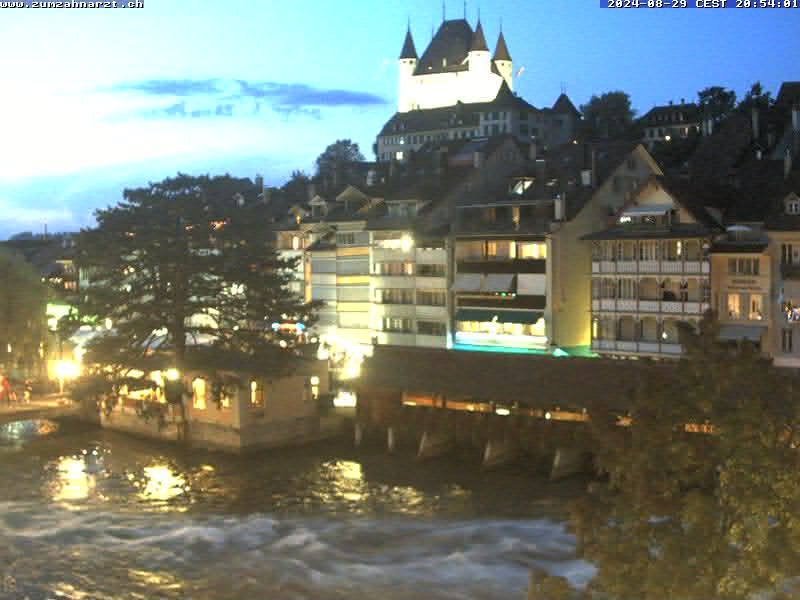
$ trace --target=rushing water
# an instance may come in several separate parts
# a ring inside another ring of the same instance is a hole
[[[531,566],[561,575],[580,585],[592,575],[592,567],[574,557],[574,540],[563,527],[563,503],[583,490],[582,482],[551,484],[532,475],[521,466],[485,473],[469,462],[450,459],[418,464],[408,455],[388,456],[376,450],[356,451],[344,444],[268,452],[241,458],[164,446],[98,430],[63,432],[45,421],[0,426],[0,598],[41,600],[46,599],[268,599],[523,599]]]

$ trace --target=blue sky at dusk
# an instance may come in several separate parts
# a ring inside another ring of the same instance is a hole
[[[266,0],[146,0],[142,9],[0,9],[0,211],[0,238],[22,230],[73,230],[92,223],[92,210],[118,202],[122,190],[178,172],[247,175],[263,174],[269,184],[280,185],[293,169],[313,170],[313,159],[334,139],[348,137],[358,142],[369,159],[375,135],[396,107],[396,64],[408,17],[420,54],[442,18],[441,2],[425,0],[369,2],[351,0],[290,2]],[[732,88],[741,96],[753,81],[760,80],[774,95],[783,80],[800,80],[800,10],[614,10],[600,8],[597,0],[498,0],[481,3],[481,16],[490,46],[494,47],[501,20],[516,67],[526,67],[516,84],[518,92],[536,106],[551,105],[563,85],[577,106],[593,94],[615,89],[627,90],[640,114],[656,103],[695,98],[698,89],[714,84]],[[447,18],[463,17],[463,2],[447,2]],[[474,26],[478,3],[468,2],[468,16]]]

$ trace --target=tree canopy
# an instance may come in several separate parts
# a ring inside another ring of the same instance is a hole
[[[774,102],[770,91],[764,89],[760,81],[755,81],[737,107],[738,110],[749,111],[753,108],[765,109],[770,107]]]
[[[340,139],[326,147],[324,152],[317,157],[316,161],[317,175],[322,180],[324,185],[333,186],[343,183],[349,167],[354,163],[366,160],[360,151],[358,144],[353,142],[349,139]]]
[[[46,319],[47,289],[33,268],[20,257],[9,252],[0,252],[0,359],[7,370],[19,367],[25,370],[32,369],[38,359],[40,346],[45,340],[47,330]]]
[[[609,477],[609,490],[580,502],[574,512],[583,553],[599,567],[591,588],[621,600],[747,598],[760,591],[780,589],[786,576],[800,573],[800,425],[797,384],[791,376],[773,369],[751,344],[735,348],[718,341],[718,325],[709,319],[702,323],[700,333],[682,331],[685,357],[671,375],[644,380],[632,401],[631,427],[619,427],[614,416],[591,415],[598,449],[597,464]],[[713,433],[687,432],[686,424],[712,424]]]
[[[706,118],[710,118],[715,121],[719,121],[730,115],[736,107],[736,95],[733,90],[729,90],[721,86],[711,86],[698,92],[698,102],[701,110],[701,114]]]
[[[609,138],[622,137],[628,134],[632,126],[635,112],[632,108],[630,96],[622,91],[609,91],[599,96],[593,95],[587,104],[580,106],[583,118],[584,135],[595,138]]]
[[[271,324],[288,320],[311,324],[311,305],[302,304],[286,288],[292,263],[279,258],[271,247],[267,229],[267,208],[263,203],[250,201],[259,193],[248,179],[181,175],[124,192],[124,201],[116,206],[96,212],[98,227],[81,231],[77,241],[77,263],[91,274],[91,284],[83,292],[82,314],[93,315],[112,326],[108,334],[96,339],[89,349],[89,360],[133,368],[155,355],[169,355],[177,368],[186,368],[188,358],[203,358],[222,368],[225,363],[276,368],[289,362],[297,339],[272,330]]]

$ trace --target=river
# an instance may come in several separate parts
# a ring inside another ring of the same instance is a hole
[[[389,456],[377,449],[356,450],[345,443],[265,452],[242,458],[187,450],[96,429],[61,430],[47,421],[29,421],[0,426],[0,598],[42,600],[53,598],[82,600],[139,599],[245,600],[332,599],[525,599],[530,567],[538,567],[582,585],[594,574],[591,566],[575,557],[575,541],[565,528],[564,502],[582,493],[586,482],[572,481],[555,484],[534,476],[523,464],[485,473],[474,462],[450,458],[417,464],[411,455]]]

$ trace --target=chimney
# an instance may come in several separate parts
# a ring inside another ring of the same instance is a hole
[[[563,191],[557,195],[554,200],[554,219],[557,221],[561,221],[565,220],[565,199]]]
[[[546,163],[545,159],[539,159],[535,160],[535,176],[537,180],[541,181],[545,181],[546,171]]]
[[[255,181],[255,186],[259,189],[263,191],[264,189],[264,180],[262,175],[260,174],[256,174]]]
[[[787,147],[784,153],[784,179],[788,179],[792,169],[792,162],[793,158],[791,149]]]
[[[758,141],[760,138],[760,124],[759,122],[760,118],[759,111],[757,106],[753,106],[751,112],[752,135],[754,140]]]

